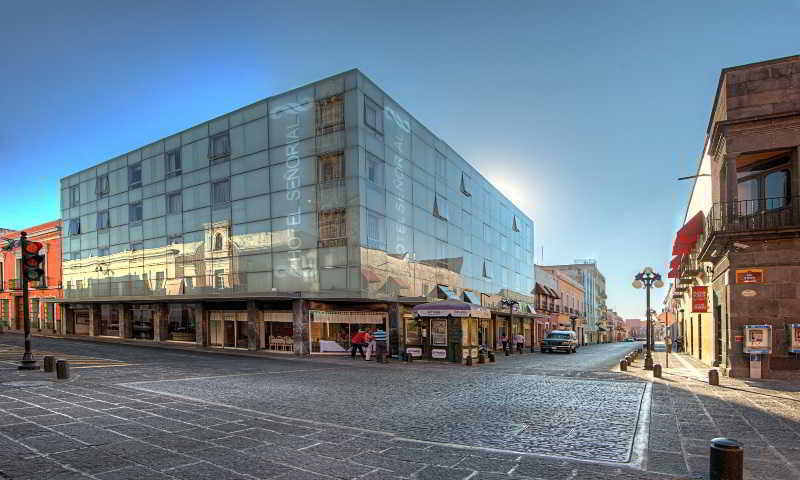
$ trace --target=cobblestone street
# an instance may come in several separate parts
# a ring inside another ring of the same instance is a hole
[[[426,363],[380,365],[347,358],[310,359],[246,357],[36,338],[35,348],[114,360],[127,366],[74,369],[71,380],[55,382],[53,374],[19,373],[11,363],[0,368],[0,472],[7,478],[171,479],[176,478],[253,479],[407,478],[422,479],[606,479],[680,479],[703,471],[703,457],[684,459],[683,428],[706,432],[706,426],[688,418],[683,426],[669,424],[666,411],[677,406],[670,388],[656,382],[653,392],[653,427],[648,450],[644,445],[651,391],[644,378],[610,371],[608,366],[632,347],[632,343],[583,347],[577,355],[525,354],[499,358],[497,363],[469,368]],[[795,478],[776,461],[768,478]],[[0,344],[19,344],[19,336],[3,335]],[[576,366],[549,376],[560,361]],[[37,386],[14,386],[10,381],[47,382]],[[704,443],[698,439],[690,452],[702,454]],[[640,419],[640,404],[647,409]]]

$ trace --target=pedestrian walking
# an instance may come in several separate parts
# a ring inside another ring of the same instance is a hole
[[[366,330],[364,337],[364,341],[366,352],[365,360],[370,361],[375,349],[374,341],[370,330]]]
[[[378,363],[385,363],[386,359],[385,357],[387,352],[387,334],[381,327],[377,327],[379,328],[373,332],[373,336],[375,347],[376,358]]]
[[[504,352],[508,350],[508,338],[504,333],[501,337],[501,341]]]
[[[524,339],[523,335],[519,334],[518,334],[513,337],[515,337],[515,341],[517,348],[518,353],[521,354],[523,353],[523,349]]]
[[[366,358],[363,346],[365,342],[365,332],[363,329],[359,329],[359,331],[352,337],[351,342],[352,347],[351,358],[355,360],[356,353],[356,349],[361,354],[362,358]]]

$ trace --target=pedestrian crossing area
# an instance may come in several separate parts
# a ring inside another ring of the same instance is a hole
[[[71,369],[106,368],[111,367],[122,367],[134,365],[127,362],[110,359],[80,355],[68,354],[34,349],[32,353],[37,362],[41,365],[44,356],[50,355],[55,357],[57,360],[62,359],[67,361]],[[16,346],[0,344],[0,368],[16,368],[20,361],[24,352],[23,348]]]

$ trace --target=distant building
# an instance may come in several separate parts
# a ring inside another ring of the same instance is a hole
[[[646,326],[646,320],[638,319],[628,319],[624,320],[628,338],[646,338],[647,333]]]
[[[584,299],[582,309],[585,315],[584,330],[584,336],[586,343],[597,343],[601,341],[601,334],[606,332],[605,322],[606,302],[607,298],[605,284],[605,278],[598,268],[595,260],[589,259],[585,260],[576,260],[574,264],[546,266],[551,270],[558,270],[568,275],[581,285],[584,291]]]
[[[55,301],[63,297],[61,259],[61,221],[57,220],[36,226],[24,229],[29,240],[39,242],[44,245],[39,254],[44,256],[44,276],[39,282],[29,282],[29,315],[33,332],[53,334],[60,330],[61,322],[61,314],[60,309]],[[22,257],[20,248],[16,248],[11,251],[0,251],[0,322],[6,322],[10,331],[20,331],[24,330],[22,278]],[[4,229],[0,233],[0,237],[18,240],[20,231]]]

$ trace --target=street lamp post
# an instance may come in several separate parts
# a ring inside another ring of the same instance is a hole
[[[651,349],[652,334],[651,329],[652,324],[650,302],[650,289],[654,286],[657,288],[662,288],[664,284],[661,278],[660,274],[654,272],[651,267],[645,267],[642,272],[637,274],[632,284],[637,289],[642,288],[646,288],[646,300],[647,304],[646,317],[646,332],[647,336],[646,341],[647,346],[645,360],[645,369],[652,370],[653,364]]]

